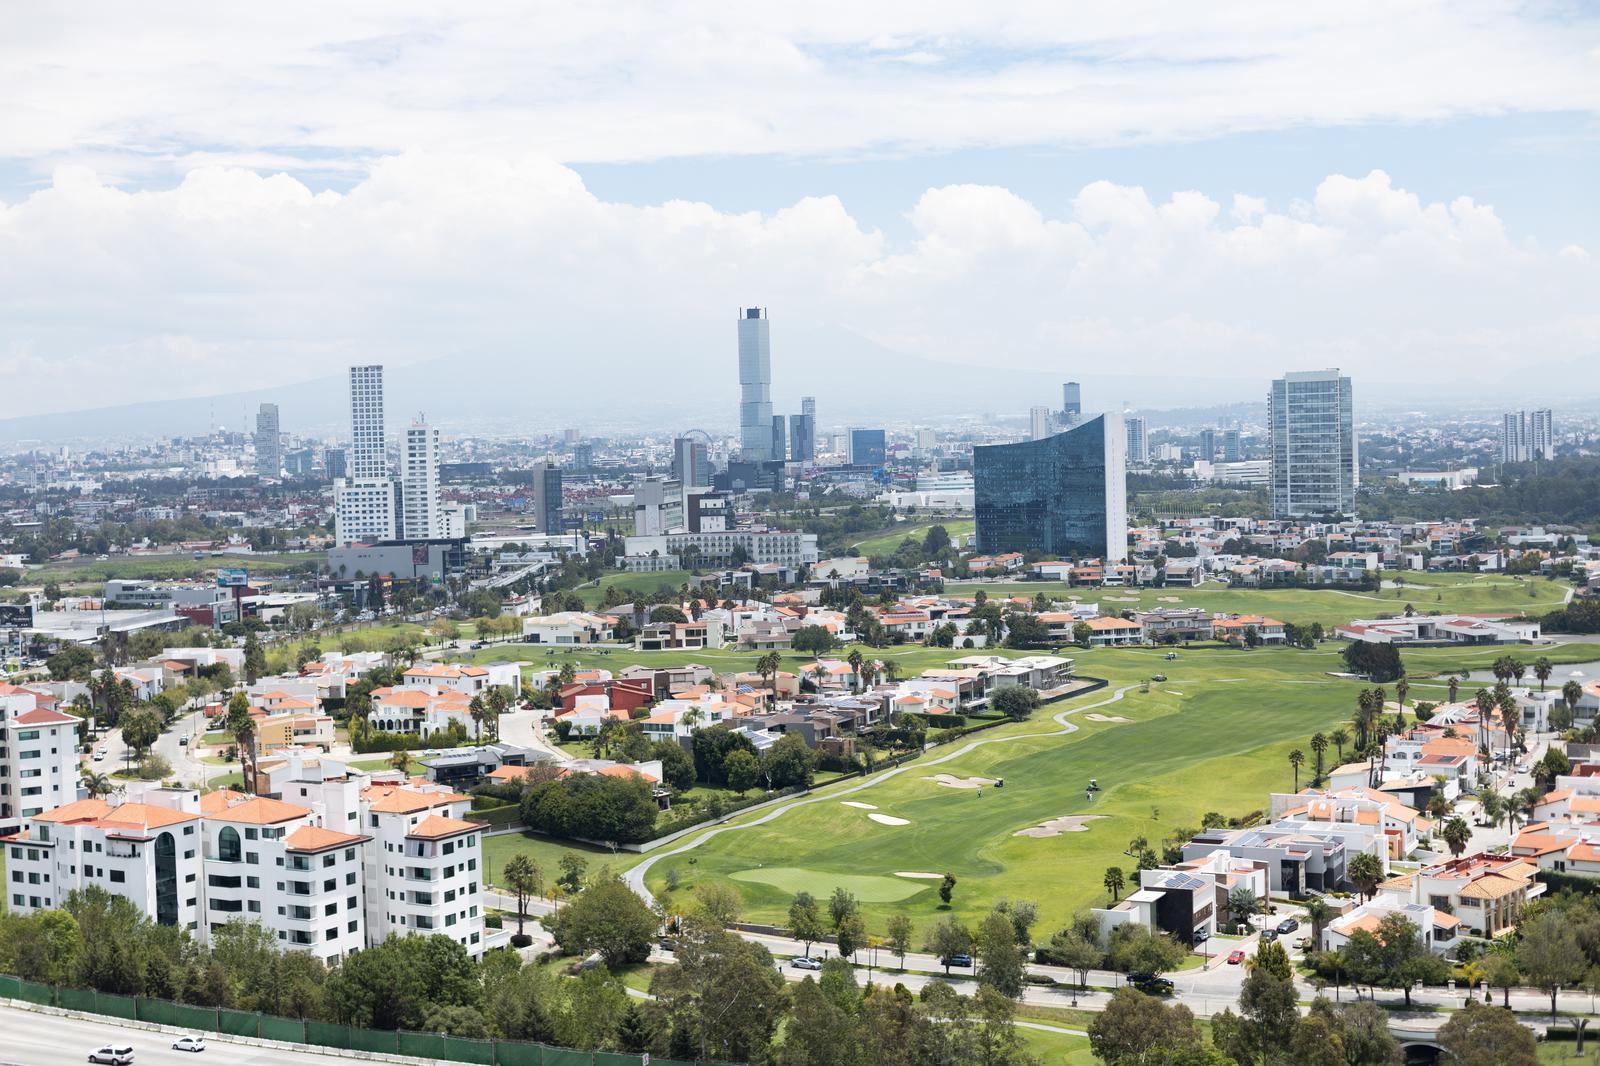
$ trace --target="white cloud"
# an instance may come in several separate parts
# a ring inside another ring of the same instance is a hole
[[[1593,76],[1600,14],[1575,9],[1555,18],[1500,0],[1455,3],[1287,5],[1266,0],[1187,6],[1149,0],[1088,5],[1035,2],[752,3],[715,9],[693,2],[452,5],[420,0],[328,5],[299,0],[226,10],[192,0],[157,7],[93,0],[10,11],[0,38],[0,154],[46,174],[62,161],[93,161],[108,174],[136,176],[181,173],[198,161],[360,174],[368,160],[411,149],[517,158],[528,152],[568,162],[758,153],[799,155],[1039,144],[1090,145],[1197,138],[1244,131],[1535,112],[1600,113],[1600,81]]]
[[[347,193],[313,192],[292,177],[217,167],[197,169],[172,187],[127,192],[76,166],[58,170],[50,186],[0,209],[0,377],[27,410],[44,411],[277,385],[333,372],[355,358],[402,363],[460,354],[498,367],[497,388],[526,393],[529,406],[577,403],[586,393],[546,393],[540,371],[558,362],[617,394],[681,390],[684,404],[723,405],[733,310],[742,300],[772,306],[778,348],[787,322],[840,326],[904,352],[968,369],[1148,373],[1155,388],[1168,375],[1265,379],[1287,367],[1340,365],[1371,380],[1424,380],[1442,373],[1498,380],[1519,366],[1591,356],[1600,330],[1588,304],[1600,278],[1592,258],[1574,246],[1549,250],[1507,234],[1491,207],[1464,199],[1427,203],[1377,171],[1361,177],[1333,175],[1288,208],[1241,194],[1230,212],[1196,191],[1154,202],[1143,189],[1099,181],[1082,188],[1061,218],[1000,187],[964,185],[930,189],[907,211],[913,234],[898,242],[857,222],[836,197],[806,198],[780,211],[732,213],[685,200],[640,207],[598,200],[572,170],[544,159],[409,153],[385,159]],[[1600,386],[1593,359],[1562,382],[1566,390]]]

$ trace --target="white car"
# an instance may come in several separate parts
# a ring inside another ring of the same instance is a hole
[[[91,1063],[108,1064],[108,1066],[127,1066],[134,1062],[134,1052],[132,1047],[128,1045],[105,1045],[94,1051],[89,1053],[87,1061]]]
[[[197,1035],[188,1035],[177,1038],[170,1047],[175,1050],[197,1053],[204,1051],[206,1047],[204,1037]]]
[[[814,958],[803,956],[794,958],[791,962],[791,967],[808,970],[815,970],[819,971],[823,969],[822,962]]]
[[[107,749],[102,747],[96,749],[93,757],[95,761],[104,760],[107,756]]]

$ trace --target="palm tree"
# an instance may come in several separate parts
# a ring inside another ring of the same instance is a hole
[[[1526,666],[1520,659],[1512,659],[1510,663],[1510,675],[1519,686],[1527,670]]]
[[[392,768],[403,773],[406,771],[409,764],[409,752],[405,749],[400,749],[393,752],[390,758],[390,764]]]
[[[1347,878],[1362,894],[1364,898],[1370,899],[1383,877],[1383,863],[1377,856],[1367,852],[1361,852],[1351,858],[1347,867]]]
[[[1125,876],[1120,867],[1112,866],[1107,869],[1103,878],[1103,885],[1111,895],[1114,902],[1118,899],[1126,884]]]
[[[109,775],[96,771],[91,768],[84,768],[82,778],[84,788],[90,798],[103,798],[110,795],[116,787]]]
[[[1403,711],[1409,690],[1409,684],[1407,680],[1402,677],[1395,684],[1397,699],[1399,706]]]
[[[1326,925],[1335,917],[1335,913],[1330,905],[1320,896],[1313,896],[1304,906],[1307,919],[1311,924],[1312,930],[1311,939],[1313,947],[1319,946],[1321,942],[1321,934]]]
[[[1314,759],[1314,779],[1313,784],[1320,782],[1324,776],[1325,762],[1325,755],[1328,745],[1328,737],[1319,732],[1314,734],[1310,740],[1310,745]]]
[[[1512,675],[1511,660],[1510,656],[1501,656],[1496,658],[1491,668],[1493,674],[1499,684],[1506,682]]]
[[[897,661],[893,660],[888,660],[882,663],[882,672],[885,680],[891,684],[897,681],[902,670],[901,664]]]
[[[475,730],[474,736],[482,738],[483,734],[483,724],[487,713],[485,702],[481,694],[475,694],[469,704],[469,715],[474,724]]]
[[[1540,682],[1541,691],[1544,691],[1548,680],[1553,673],[1553,664],[1547,657],[1541,656],[1533,663],[1533,672]]]
[[[1583,692],[1582,685],[1575,680],[1570,679],[1562,685],[1562,696],[1567,706],[1575,716],[1578,702],[1582,698]]]
[[[1467,823],[1459,815],[1449,819],[1444,825],[1440,832],[1441,839],[1446,843],[1453,857],[1458,857],[1464,853],[1471,838],[1471,830]]]
[[[1504,811],[1504,804],[1502,798],[1492,787],[1486,785],[1477,792],[1477,799],[1482,816],[1489,825],[1497,825]]]
[[[1453,676],[1448,679],[1447,685],[1448,695],[1448,701],[1453,704],[1457,702],[1459,690],[1459,680]]]
[[[1507,691],[1497,702],[1501,717],[1501,723],[1507,734],[1507,756],[1509,761],[1511,754],[1511,749],[1520,718],[1520,712],[1514,696]]]
[[[1227,899],[1227,909],[1235,924],[1242,924],[1247,923],[1249,918],[1259,910],[1260,903],[1254,892],[1249,887],[1241,885],[1230,890]]]
[[[1341,726],[1334,729],[1329,735],[1328,739],[1335,744],[1339,763],[1343,765],[1343,749],[1350,739],[1348,730]]]
[[[846,660],[850,666],[855,680],[852,691],[859,690],[863,657],[860,648],[852,648]]]
[[[1294,772],[1294,791],[1298,793],[1298,776],[1301,766],[1304,764],[1305,758],[1304,752],[1300,749],[1296,748],[1291,751],[1288,756],[1288,760]]]

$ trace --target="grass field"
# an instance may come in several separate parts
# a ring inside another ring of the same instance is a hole
[[[25,580],[29,585],[42,585],[49,582],[101,582],[112,579],[191,579],[212,577],[219,568],[243,568],[255,575],[270,575],[324,564],[326,556],[321,551],[254,556],[208,555],[196,560],[191,556],[170,556],[155,558],[124,558],[51,564],[26,573]]]
[[[929,529],[936,525],[942,525],[953,539],[969,536],[975,531],[974,519],[942,519],[923,521],[909,521],[888,532],[861,540],[852,546],[855,552],[865,556],[890,554],[908,537],[921,540]]]
[[[596,585],[586,586],[575,590],[590,608],[600,606],[606,587],[615,587],[632,595],[641,592],[653,593],[663,585],[676,590],[693,576],[686,570],[673,570],[653,573],[620,573],[603,576]]]
[[[1165,607],[1198,607],[1214,612],[1265,614],[1286,621],[1306,625],[1317,621],[1328,627],[1358,618],[1403,612],[1408,603],[1420,612],[1525,612],[1536,616],[1560,608],[1564,601],[1566,586],[1547,579],[1465,574],[1406,575],[1407,584],[1425,579],[1427,588],[1386,588],[1372,593],[1326,589],[1236,589],[1212,582],[1197,588],[1128,589],[1069,588],[1061,582],[947,582],[947,594],[969,597],[982,588],[990,598],[1005,596],[1033,596],[1041,592],[1058,599],[1074,598],[1087,603],[1098,603],[1105,613]]]

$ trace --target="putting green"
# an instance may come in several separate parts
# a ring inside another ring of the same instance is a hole
[[[734,872],[729,875],[733,880],[767,885],[789,894],[805,891],[824,901],[836,887],[844,887],[862,902],[879,903],[897,902],[937,887],[935,882],[904,879],[891,876],[830,874],[822,871],[795,867],[762,867]]]

